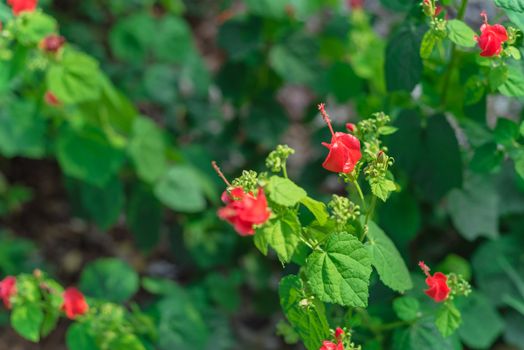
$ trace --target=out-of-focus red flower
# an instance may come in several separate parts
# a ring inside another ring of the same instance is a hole
[[[0,297],[3,301],[4,304],[7,309],[11,309],[11,302],[10,300],[12,296],[16,295],[17,291],[16,284],[16,278],[13,276],[7,276],[1,281],[0,282]]]
[[[354,133],[356,129],[356,125],[353,123],[346,123],[346,128],[348,131],[349,132]]]
[[[222,219],[227,221],[232,224],[237,232],[242,236],[253,235],[255,232],[253,226],[263,224],[269,219],[270,215],[265,194],[263,189],[260,187],[256,196],[251,193],[245,193],[241,187],[235,187],[228,193],[226,190],[222,195],[222,199],[226,206],[218,210],[218,216]]]
[[[322,345],[319,350],[344,350],[344,348],[343,343],[340,342],[336,344],[330,341],[324,341],[322,344]]]
[[[423,271],[427,277],[425,281],[429,288],[423,292],[431,298],[436,302],[441,302],[447,299],[451,291],[451,290],[447,284],[447,276],[440,272],[436,272],[432,277],[430,273],[430,269],[423,261],[419,262],[419,266]]]
[[[66,41],[64,37],[59,35],[54,34],[50,35],[49,35],[43,39],[42,40],[39,45],[41,49],[49,53],[56,53],[61,49],[65,42]]]
[[[501,52],[503,48],[502,44],[508,40],[508,35],[505,27],[499,24],[491,25],[488,22],[486,11],[482,11],[481,14],[484,20],[484,22],[480,28],[481,32],[481,36],[475,36],[475,40],[476,40],[479,46],[482,51],[479,55],[486,57],[498,56]]]
[[[360,141],[352,135],[340,132],[334,132],[328,114],[326,113],[324,104],[320,104],[318,107],[324,119],[328,125],[332,135],[331,143],[323,143],[321,144],[329,149],[328,155],[322,165],[326,170],[338,173],[350,173],[361,158],[361,154]]]
[[[362,9],[364,5],[364,0],[348,0],[348,3],[351,8],[351,9],[355,10],[358,9]]]
[[[31,12],[35,10],[37,6],[38,0],[7,0],[7,2],[12,8],[12,10],[15,16],[19,15],[23,12]]]
[[[69,319],[74,319],[78,316],[84,315],[89,309],[89,307],[83,294],[77,289],[73,287],[69,287],[64,291],[63,295],[64,301],[62,307],[62,311],[64,311],[66,315]]]
[[[345,333],[343,329],[339,327],[337,327],[335,331],[335,340],[336,338],[337,342],[341,342],[343,337]]]
[[[47,104],[51,106],[57,106],[61,105],[61,103],[59,99],[50,91],[47,91],[44,96],[44,100],[46,103]]]

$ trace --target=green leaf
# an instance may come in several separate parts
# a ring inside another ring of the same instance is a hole
[[[93,297],[111,301],[117,303],[121,303],[126,301],[134,295],[138,291],[139,285],[139,279],[137,273],[126,263],[115,258],[105,258],[94,261],[88,264],[83,271],[80,278],[80,288],[84,291],[86,295]]]
[[[475,38],[476,34],[465,22],[455,19],[447,21],[448,36],[451,41],[460,46],[469,47],[474,47],[476,44]]]
[[[125,18],[119,18],[115,25],[111,30],[109,34],[109,43],[113,54],[119,59],[123,61],[138,64],[146,60],[149,48],[151,44],[151,36],[147,33],[157,33],[155,26],[155,19],[150,15],[140,11],[139,13]]]
[[[396,186],[394,182],[386,178],[376,178],[370,183],[371,187],[372,193],[383,201],[385,202],[388,198],[391,193],[392,192],[396,190]]]
[[[386,51],[386,59],[385,66],[387,87],[388,91],[405,90],[403,91],[411,92],[415,86],[419,83],[422,76],[423,65],[420,55],[420,50],[423,32],[423,28],[413,29],[412,26],[406,26],[396,33],[389,41]]]
[[[516,173],[520,176],[520,178],[524,180],[524,153],[522,153],[515,159],[514,160]]]
[[[276,252],[281,262],[286,263],[290,261],[300,241],[300,232],[301,228],[298,218],[294,212],[288,210],[284,215],[280,215],[277,219],[273,219],[254,235],[263,235],[265,240]]]
[[[176,211],[191,213],[198,212],[206,208],[206,203],[200,183],[196,180],[199,176],[194,169],[189,166],[183,165],[176,165],[171,167],[155,186],[154,192],[156,196],[163,204]]]
[[[148,119],[138,117],[135,121],[128,151],[137,171],[138,176],[143,180],[147,182],[153,182],[162,176],[165,172],[167,166],[165,153],[166,148],[162,133],[155,123]]]
[[[8,157],[22,156],[32,158],[40,158],[45,154],[46,138],[46,123],[44,118],[39,114],[35,105],[27,101],[17,100],[11,102],[0,109],[0,151],[3,156]]]
[[[524,121],[522,122],[521,123],[519,129],[520,134],[523,138],[524,136]]]
[[[87,55],[70,49],[65,49],[61,60],[50,67],[47,73],[47,87],[62,103],[69,104],[73,104],[97,99],[100,95],[102,83],[101,74],[97,63],[94,59]]]
[[[40,328],[44,319],[44,314],[40,306],[36,303],[26,301],[21,305],[17,305],[15,306],[11,315],[11,325],[17,333],[26,339],[35,343],[39,341],[40,337]]]
[[[329,217],[329,215],[326,208],[326,205],[322,202],[315,200],[310,197],[306,197],[300,200],[300,202],[313,214],[320,225],[324,225],[327,221]]]
[[[209,330],[206,326],[202,317],[194,305],[191,299],[186,295],[174,295],[163,299],[158,303],[156,307],[160,315],[158,330],[159,334],[158,339],[158,350],[187,349],[204,349],[209,337]]]
[[[96,343],[95,337],[90,334],[89,329],[89,324],[85,323],[73,323],[68,329],[66,336],[66,343],[69,350],[100,350]]]
[[[83,211],[86,214],[87,218],[95,222],[100,229],[107,230],[116,223],[122,211],[124,204],[124,190],[122,182],[118,178],[114,177],[102,188],[83,183],[77,183]]]
[[[498,118],[496,126],[494,132],[494,137],[496,141],[500,144],[507,146],[511,146],[519,134],[519,127],[514,121],[504,118]]]
[[[457,350],[462,348],[457,338],[453,337],[444,338],[437,329],[432,317],[426,317],[428,318],[421,319],[406,329],[402,329],[395,331],[393,339],[393,345],[392,350]]]
[[[22,44],[27,46],[37,44],[48,35],[56,33],[58,28],[58,25],[55,19],[48,15],[40,11],[34,11],[32,12],[25,12],[23,16],[19,16],[16,27],[16,34],[17,38]]]
[[[95,186],[102,187],[106,185],[118,172],[124,160],[124,153],[120,150],[113,147],[99,129],[89,128],[78,130],[69,127],[63,128],[58,137],[56,146],[57,158],[59,163],[65,174]]]
[[[262,48],[263,44],[263,38],[262,33],[263,25],[263,21],[260,17],[254,16],[250,16],[246,17],[240,18],[237,17],[225,22],[224,24],[220,26],[217,41],[218,45],[226,51],[229,59],[236,61],[244,59],[250,54],[253,53]]]
[[[368,224],[368,233],[369,243],[366,247],[370,254],[372,264],[376,269],[382,282],[387,286],[396,291],[403,292],[414,287],[410,275],[403,259],[393,243],[382,230],[372,220]]]
[[[174,102],[176,100],[178,93],[178,82],[180,78],[175,69],[173,69],[172,65],[164,64],[152,64],[147,67],[144,73],[143,84],[149,98],[158,103],[167,105]]]
[[[494,91],[500,86],[506,82],[508,78],[508,67],[505,65],[501,65],[491,69],[489,73],[489,81],[490,89]]]
[[[393,134],[398,131],[398,128],[394,127],[395,126],[385,125],[387,126],[382,126],[378,128],[378,132],[380,135],[384,135],[384,136]]]
[[[287,319],[303,341],[307,350],[317,350],[324,340],[329,339],[330,335],[324,304],[313,298],[309,298],[305,291],[305,287],[302,281],[298,276],[292,275],[283,278],[280,283],[279,288],[279,292],[280,304]]]
[[[504,324],[496,309],[485,296],[477,292],[473,292],[466,298],[457,298],[457,305],[462,315],[462,322],[459,329],[459,334],[462,341],[469,347],[477,349],[488,349],[494,343],[504,329]]]
[[[436,325],[441,334],[445,337],[448,337],[452,334],[457,330],[461,323],[461,315],[460,311],[456,308],[452,302],[447,302],[440,307],[437,313],[436,320]]]
[[[524,12],[524,1],[522,0],[495,0],[495,4],[499,7],[505,9],[513,11],[520,13]]]
[[[108,342],[107,348],[113,350],[146,350],[146,349],[137,336],[133,334],[122,334],[121,336],[115,337]]]
[[[160,61],[176,64],[191,64],[190,60],[192,59],[195,50],[192,37],[191,30],[184,18],[179,16],[168,15],[162,17],[153,19],[157,25],[155,35],[151,41],[151,36],[146,37],[153,45],[152,49],[155,57]]]
[[[396,314],[401,320],[406,321],[413,321],[421,316],[420,308],[420,304],[418,300],[412,297],[406,296],[395,299],[393,303],[393,308]]]
[[[505,83],[499,86],[498,89],[503,95],[511,97],[520,97],[524,96],[524,77],[523,66],[518,60],[516,63],[512,63],[508,64],[508,77]]]
[[[371,272],[371,259],[368,251],[360,241],[353,235],[346,233],[337,233],[331,235],[326,241],[321,251],[315,251],[308,257],[306,265],[306,275],[312,292],[322,301],[331,303],[335,303],[346,306],[363,307],[367,307],[369,292],[368,293],[369,279]]]
[[[163,208],[150,189],[143,185],[138,185],[133,187],[128,203],[126,218],[127,223],[133,235],[138,246],[143,250],[148,251],[158,244],[163,215]]]
[[[342,62],[338,62],[332,65],[327,72],[327,85],[329,86],[329,90],[334,96],[337,102],[344,102],[362,93],[363,86],[362,81],[355,73],[349,64]]]
[[[436,43],[440,40],[435,34],[432,30],[428,30],[423,36],[420,48],[420,57],[424,59],[426,59],[430,57]]]
[[[445,274],[454,273],[459,274],[466,280],[470,281],[472,276],[471,266],[468,261],[464,258],[455,254],[448,254],[444,260],[440,263],[439,263],[435,269],[435,271],[439,271]]]
[[[272,176],[269,181],[267,187],[270,199],[276,203],[285,206],[290,207],[295,205],[307,197],[307,193],[293,182],[288,179],[276,176]]]
[[[472,170],[478,173],[491,173],[497,171],[500,167],[504,159],[504,152],[498,149],[497,144],[489,142],[476,149],[470,165]]]
[[[479,176],[472,176],[465,182],[463,190],[455,189],[449,194],[448,201],[448,210],[453,222],[455,226],[462,236],[468,240],[472,241],[479,237],[483,236],[493,238],[497,237],[499,232],[498,227],[498,209],[499,201],[496,190],[489,180]],[[475,220],[470,219],[475,217]]]

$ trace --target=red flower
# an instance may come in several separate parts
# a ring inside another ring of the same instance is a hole
[[[226,206],[218,210],[218,216],[222,219],[227,221],[232,224],[237,232],[242,236],[253,235],[255,232],[252,226],[262,224],[268,220],[270,215],[268,208],[267,201],[263,189],[259,188],[256,198],[252,193],[245,193],[243,189],[239,187],[236,187],[231,190],[229,194],[226,190],[222,195],[222,199]]]
[[[35,10],[37,6],[38,0],[7,0],[7,2],[12,8],[12,10],[15,16],[17,16],[23,12],[25,11],[30,12],[34,11]]]
[[[73,287],[69,287],[64,291],[63,295],[64,301],[62,307],[62,311],[64,311],[69,319],[74,319],[78,316],[85,314],[88,311],[89,307],[87,303],[83,294],[77,289]]]
[[[64,37],[59,35],[53,34],[54,35],[49,35],[43,39],[42,40],[39,45],[41,49],[49,53],[56,53],[59,51],[66,41]]]
[[[53,106],[58,106],[62,103],[60,101],[52,92],[48,91],[47,91],[44,96],[44,100],[48,105]]]
[[[1,281],[0,282],[0,297],[3,301],[4,304],[7,309],[11,309],[11,302],[10,300],[12,296],[16,295],[17,291],[16,284],[16,278],[12,276],[8,276]]]
[[[364,5],[364,0],[348,0],[349,6],[350,4],[351,9],[355,10],[358,9],[362,9]]]
[[[324,341],[322,344],[321,348],[318,350],[344,350],[344,348],[343,343],[340,342],[336,344],[330,341]]]
[[[499,55],[503,49],[502,44],[508,40],[508,35],[505,27],[499,24],[491,25],[488,23],[487,16],[486,12],[482,10],[481,15],[484,19],[484,24],[480,27],[481,33],[480,37],[475,35],[475,39],[482,51],[479,55],[486,57],[490,57]]]
[[[420,268],[423,270],[427,277],[426,282],[429,288],[423,292],[431,298],[436,302],[441,302],[447,299],[449,295],[451,290],[447,284],[447,276],[440,272],[436,272],[432,277],[429,273],[430,269],[422,260],[419,264]]]
[[[352,123],[346,123],[346,130],[347,128],[348,132],[350,132],[354,133],[356,129],[356,125]]]
[[[324,119],[328,125],[332,135],[331,144],[323,143],[321,144],[329,149],[329,153],[322,166],[327,170],[338,173],[350,173],[361,158],[360,141],[352,135],[340,132],[335,133],[333,130],[330,119],[325,110],[325,105],[321,103],[318,107]]]

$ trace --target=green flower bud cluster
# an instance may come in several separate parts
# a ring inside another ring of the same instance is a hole
[[[382,151],[380,151],[377,155],[374,161],[370,162],[370,164],[364,169],[364,173],[368,181],[378,178],[383,178],[387,176],[388,168],[394,164],[394,159]]]
[[[259,186],[258,179],[258,173],[252,170],[244,170],[241,176],[233,180],[232,183],[233,187],[239,187],[243,188],[245,192],[249,193],[250,192],[255,193]]]
[[[278,145],[276,149],[270,153],[266,159],[265,163],[267,168],[271,170],[272,172],[277,173],[281,172],[285,166],[287,160],[289,156],[295,153],[295,150],[286,145]]]
[[[465,280],[461,274],[451,273],[447,275],[448,279],[447,283],[451,291],[449,296],[449,300],[453,300],[454,296],[467,296],[472,292],[471,286],[468,281]]]
[[[337,224],[342,225],[346,224],[349,220],[356,220],[360,215],[360,207],[354,203],[349,200],[348,198],[336,195],[333,195],[331,201],[327,204],[331,211],[331,217]]]
[[[374,135],[377,137],[383,127],[384,127],[391,122],[391,118],[383,112],[373,113],[372,118],[363,120],[359,122],[357,128],[359,136],[363,136]]]

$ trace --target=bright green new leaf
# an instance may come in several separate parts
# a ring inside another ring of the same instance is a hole
[[[191,213],[201,211],[206,207],[206,203],[201,185],[196,180],[199,176],[193,168],[185,165],[176,165],[171,167],[155,186],[154,191],[155,195],[163,204],[176,211]]]
[[[460,20],[456,19],[451,20],[447,21],[448,35],[449,39],[456,44],[460,46],[469,47],[474,47],[476,44],[475,38],[476,34],[466,23]]]
[[[37,44],[48,35],[56,33],[58,28],[58,24],[54,18],[40,11],[34,11],[32,12],[26,12],[18,18],[16,29],[16,35],[19,41],[25,45],[32,45]]]
[[[436,321],[435,323],[438,329],[443,336],[447,337],[454,333],[460,325],[461,321],[461,315],[460,311],[456,308],[452,302],[447,302],[440,307],[437,313]]]
[[[513,97],[520,97],[524,96],[524,75],[522,62],[513,62],[508,65],[508,77],[504,84],[500,85],[498,88],[499,92],[506,96]]]
[[[132,334],[124,334],[114,338],[108,343],[107,348],[113,350],[146,350],[146,349],[140,340],[136,335]]]
[[[293,206],[303,200],[307,195],[307,193],[293,182],[291,180],[277,176],[272,176],[269,181],[267,188],[269,195],[270,199],[276,203],[285,206],[289,207]]]
[[[396,190],[396,186],[394,182],[393,181],[386,178],[376,178],[378,179],[373,179],[373,182],[371,182],[371,187],[372,193],[383,201],[385,202],[388,198],[391,193],[392,192]]]
[[[279,286],[279,291],[280,303],[286,317],[300,337],[308,350],[318,350],[323,340],[329,339],[330,335],[324,304],[313,298],[309,298],[305,291],[305,287],[301,279],[297,276],[293,275],[289,275],[282,279]]]
[[[300,241],[300,232],[301,228],[298,218],[294,212],[289,211],[284,214],[264,225],[264,227],[255,234],[263,236],[256,239],[258,240],[257,246],[262,245],[258,248],[264,253],[264,249],[263,249],[265,242],[275,250],[281,262],[286,263],[290,261]]]
[[[489,81],[490,89],[494,91],[500,86],[506,82],[508,78],[508,67],[505,65],[501,65],[491,69],[489,73]]]
[[[423,36],[420,48],[420,54],[421,58],[426,59],[430,57],[434,47],[439,40],[439,39],[432,30],[428,30]]]
[[[61,60],[53,64],[49,69],[47,73],[47,87],[63,104],[72,104],[84,102],[97,99],[100,95],[102,84],[102,76],[97,63],[94,59],[87,55],[72,49],[65,49]]]
[[[370,253],[372,264],[376,269],[382,282],[389,287],[398,292],[403,292],[413,287],[409,272],[402,257],[393,243],[381,229],[371,220],[368,225],[368,233],[369,243],[366,247]]]
[[[11,324],[18,334],[19,334],[24,338],[33,342],[38,342],[40,338],[40,328],[44,319],[44,314],[39,304],[30,302],[24,302],[23,304],[15,306],[11,315]]]
[[[307,259],[306,268],[306,274],[312,292],[322,301],[331,303],[335,303],[346,306],[363,307],[367,306],[369,293],[368,290],[371,271],[371,260],[369,252],[359,240],[353,235],[346,233],[337,233],[331,235],[323,246],[321,250],[314,251]]]
[[[313,199],[309,197],[304,197],[300,202],[313,214],[320,225],[324,225],[327,221],[329,217],[329,215],[327,211],[326,206],[324,203]]]

